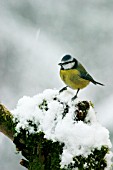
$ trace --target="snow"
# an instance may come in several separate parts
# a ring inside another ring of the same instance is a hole
[[[45,135],[45,138],[50,139],[54,141],[58,141],[65,144],[63,150],[63,152],[61,156],[61,167],[63,167],[73,161],[73,157],[76,156],[82,155],[86,157],[90,154],[92,149],[96,148],[100,149],[102,145],[107,146],[110,148],[112,147],[111,143],[109,139],[109,131],[98,122],[94,109],[90,106],[86,119],[85,118],[86,122],[90,121],[90,123],[85,123],[82,121],[78,121],[78,122],[74,120],[75,112],[74,114],[75,109],[75,105],[80,101],[82,101],[83,100],[77,98],[77,99],[72,102],[71,99],[72,98],[74,94],[69,90],[63,92],[59,94],[59,90],[53,90],[50,89],[46,90],[42,93],[35,96],[31,97],[24,96],[23,98],[19,100],[16,108],[12,111],[14,118],[15,119],[13,120],[18,119],[19,121],[16,127],[17,132],[19,133],[21,127],[27,129],[31,133],[36,133],[33,128],[29,126],[28,120],[30,120],[35,123],[38,127],[37,132],[43,131]],[[61,104],[63,103],[68,103],[69,108],[68,112],[64,117],[63,114],[65,105]],[[107,160],[109,165],[107,166],[111,166],[111,161],[112,153],[108,153],[110,154],[107,154],[106,159]]]

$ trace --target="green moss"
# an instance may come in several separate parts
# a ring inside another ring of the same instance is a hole
[[[42,132],[37,133],[38,125],[34,124],[32,121],[28,121],[29,125],[30,126],[34,128],[34,134],[30,134],[28,130],[29,129],[20,129],[20,133],[15,136],[14,142],[19,150],[23,153],[22,154],[27,160],[26,167],[27,165],[28,170],[72,170],[73,168],[77,168],[80,170],[103,170],[106,168],[107,164],[105,157],[109,150],[106,146],[102,146],[100,149],[94,148],[91,152],[91,154],[86,157],[82,156],[84,155],[76,156],[73,159],[73,163],[71,163],[63,168],[60,167],[61,158],[60,157],[63,151],[64,144],[59,142],[53,142],[52,140],[48,140],[44,137],[44,133]],[[82,101],[75,105],[75,122],[78,121],[84,121],[86,124],[85,119],[86,117],[89,109],[91,105],[90,103],[86,101]],[[66,103],[62,103],[61,101],[57,101],[61,104],[62,104],[64,109],[62,113],[62,120],[69,111],[69,105]],[[39,105],[39,108],[43,111],[47,111],[48,109],[48,104],[46,100],[42,100],[44,101]]]
[[[107,164],[106,159],[105,161],[105,156],[108,152],[109,150],[106,146],[102,146],[100,150],[96,148],[92,150],[91,154],[86,157],[82,156],[82,155],[74,157],[73,159],[73,163],[71,163],[63,168],[60,168],[60,163],[61,161],[60,156],[62,153],[64,144],[62,142],[62,144],[58,142],[54,142],[45,138],[44,137],[44,133],[42,132],[40,132],[36,134],[29,134],[29,132],[24,131],[26,130],[21,129],[21,131],[15,138],[14,142],[19,149],[22,153],[22,154],[28,161],[28,170],[72,170],[73,168],[77,168],[80,170],[103,170],[106,168]]]
[[[73,162],[75,163],[70,163],[67,168],[67,170],[74,168],[76,168],[76,167],[80,170],[104,170],[106,168],[107,164],[106,159],[105,161],[105,156],[108,152],[109,150],[106,146],[102,146],[100,150],[96,148],[94,149],[90,155],[87,156],[89,157],[85,157],[81,155],[74,158],[73,157]]]
[[[30,134],[24,130],[22,129],[21,128],[21,133],[18,134],[15,138],[14,142],[19,149],[22,153],[22,154],[29,162],[28,169],[31,170],[59,170],[60,168],[60,154],[62,153],[63,145],[58,142],[54,142],[45,138],[44,139],[44,134],[41,132],[37,134]],[[20,142],[23,141],[25,142]]]
[[[92,108],[94,108],[94,104],[90,101],[89,103]]]
[[[44,99],[43,101],[39,106],[40,109],[43,110],[47,111],[48,109],[48,105],[47,100]]]
[[[1,132],[3,129],[3,133],[9,137],[9,138],[13,138],[13,136],[15,132],[15,127],[16,125],[13,121],[13,117],[9,111],[1,104],[0,105],[0,126]]]

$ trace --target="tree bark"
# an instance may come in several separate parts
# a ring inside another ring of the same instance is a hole
[[[5,105],[0,104],[0,131],[9,138],[13,141],[14,140],[15,126],[14,122],[13,121],[13,117],[9,110],[4,106]]]

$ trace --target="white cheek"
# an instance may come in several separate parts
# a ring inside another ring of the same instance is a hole
[[[70,63],[63,65],[64,70],[65,69],[69,69],[73,68],[73,67],[75,63],[73,62],[71,63]]]

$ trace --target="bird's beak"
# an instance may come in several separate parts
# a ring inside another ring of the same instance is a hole
[[[62,66],[62,63],[57,64],[61,66]]]

